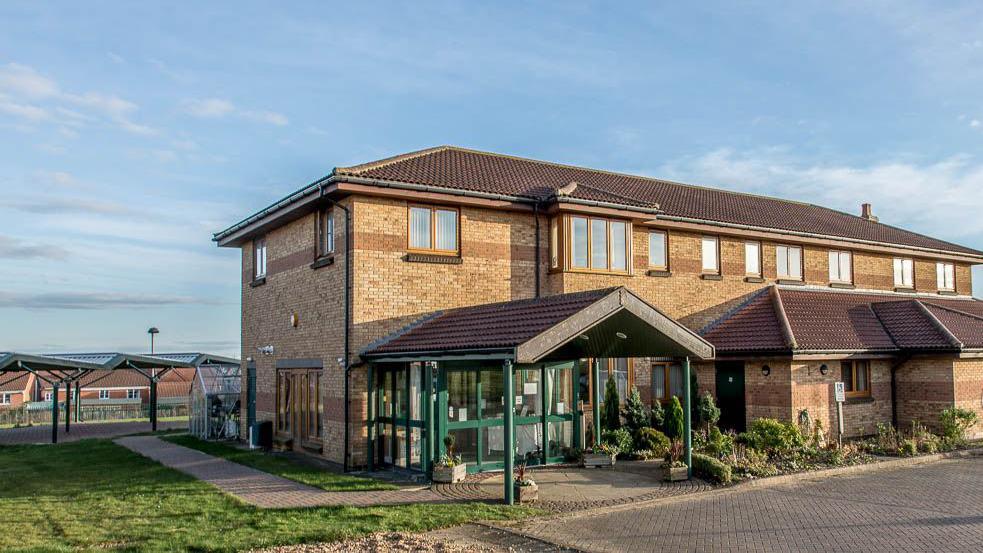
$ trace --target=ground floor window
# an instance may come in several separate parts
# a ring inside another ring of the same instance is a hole
[[[598,365],[599,371],[599,376],[598,385],[602,401],[607,384],[607,379],[614,379],[617,386],[619,397],[622,402],[626,399],[629,392],[634,384],[633,370],[633,360],[629,358],[599,358],[592,361]],[[593,394],[590,394],[586,397],[591,398]]]
[[[276,411],[275,429],[283,436],[298,439],[302,442],[320,442],[322,433],[323,405],[321,399],[321,369],[282,369],[277,372]]]
[[[127,399],[139,399],[140,397],[140,391],[137,389],[128,389],[127,392]]]
[[[0,395],[0,405],[8,405],[12,403],[12,394],[8,393],[3,393],[1,394]]]
[[[843,361],[841,366],[842,368],[842,379],[845,385],[845,389],[847,397],[869,397],[871,394],[871,374],[869,361],[862,360],[858,361]]]
[[[111,395],[110,391],[108,390],[99,390],[98,394],[98,398],[101,400],[106,400],[110,399]],[[49,393],[47,398],[45,399],[50,399],[50,395]]]
[[[683,369],[681,365],[677,363],[658,362],[652,364],[652,375],[651,380],[653,401],[657,400],[662,401],[669,401],[673,396],[683,398],[684,382]]]

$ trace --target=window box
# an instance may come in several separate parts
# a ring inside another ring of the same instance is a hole
[[[333,265],[335,261],[334,255],[328,255],[320,257],[314,261],[311,265],[311,269],[317,269],[328,266]]]
[[[461,257],[457,256],[433,254],[409,253],[404,256],[404,261],[408,262],[442,264],[460,264],[464,262]]]
[[[672,275],[671,271],[665,270],[656,270],[648,270],[646,274],[652,277],[669,277]]]
[[[689,479],[688,467],[684,466],[674,466],[665,468],[665,480],[671,482],[684,481]]]
[[[460,463],[454,466],[450,467],[437,464],[433,468],[432,481],[440,483],[457,483],[463,481],[466,476],[466,464]]]
[[[612,454],[598,453],[593,453],[585,452],[582,461],[581,466],[585,468],[602,467],[610,467],[615,465],[616,460],[616,456]]]

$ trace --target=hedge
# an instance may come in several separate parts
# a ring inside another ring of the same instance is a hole
[[[692,455],[692,466],[694,475],[709,481],[725,484],[730,483],[732,478],[731,467],[728,465],[710,456],[703,454],[694,452]]]

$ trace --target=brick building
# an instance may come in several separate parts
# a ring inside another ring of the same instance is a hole
[[[441,437],[452,433],[473,469],[510,466],[502,454],[508,442],[548,463],[592,431],[601,387],[612,377],[623,395],[634,385],[649,403],[685,393],[691,360],[698,388],[718,396],[725,425],[739,429],[758,416],[794,420],[804,411],[833,427],[833,382],[847,382],[846,435],[870,434],[876,422],[935,422],[941,409],[955,404],[983,412],[983,303],[972,298],[971,266],[983,262],[982,252],[880,223],[866,204],[859,217],[808,204],[449,147],[440,147],[340,169],[215,235],[218,245],[242,249],[242,358],[247,361],[243,389],[252,420],[271,420],[280,446],[313,452],[349,467],[385,464],[425,470],[442,449]]]

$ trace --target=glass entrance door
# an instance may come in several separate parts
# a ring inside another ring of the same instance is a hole
[[[422,363],[412,363],[404,365],[380,366],[374,377],[374,410],[376,414],[372,455],[374,466],[401,469],[422,470],[424,447],[424,405],[426,400],[425,379],[430,375],[427,369]]]

